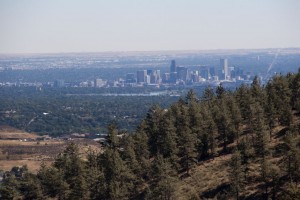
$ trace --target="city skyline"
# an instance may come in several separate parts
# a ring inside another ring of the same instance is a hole
[[[124,2],[120,0],[104,1],[60,1],[56,0],[50,1],[42,1],[30,0],[26,1],[12,0],[1,0],[0,5],[0,50],[0,54],[21,53],[44,53],[77,52],[136,51],[191,50],[230,49],[252,49],[300,47],[300,28],[299,15],[300,2],[295,0],[265,0],[261,1],[255,0],[250,2],[232,0],[220,1],[216,0],[210,1],[192,0],[186,1],[174,0],[157,1],[144,1],[132,0]]]

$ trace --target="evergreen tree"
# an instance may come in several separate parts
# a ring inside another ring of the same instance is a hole
[[[190,90],[189,90],[186,96],[186,100],[187,104],[189,104],[193,102],[198,102],[198,99],[196,94],[192,89]]]
[[[217,146],[217,141],[216,137],[217,127],[210,112],[208,112],[208,113],[204,115],[206,120],[205,121],[205,131],[208,135],[209,147],[211,155],[214,156],[216,155],[217,151],[216,152]]]
[[[129,168],[136,173],[140,171],[140,166],[137,160],[136,155],[134,148],[134,141],[132,136],[130,135],[126,137],[124,141],[124,149],[121,153],[123,160],[127,163],[128,163]]]
[[[271,196],[272,199],[276,199],[279,186],[279,171],[278,167],[266,159],[261,159],[260,162],[260,173],[261,179],[263,183],[264,189],[264,199],[268,199],[271,191]],[[271,185],[271,190],[270,192],[269,189]]]
[[[255,76],[251,85],[250,92],[252,97],[255,102],[258,102],[263,108],[265,105],[265,91],[263,87],[262,89],[261,83],[258,77],[259,76]]]
[[[269,82],[266,87],[267,98],[267,102],[265,108],[266,113],[266,117],[270,133],[270,138],[272,135],[272,130],[275,126],[277,120],[278,114],[275,107],[275,99],[276,97],[274,85]]]
[[[188,113],[186,106],[179,104],[176,109],[176,113],[177,113],[175,125],[177,134],[178,136],[178,142],[179,152],[180,162],[182,169],[186,171],[189,174],[191,168],[197,161],[196,156],[197,158],[196,145],[196,134],[195,136],[190,128]]]
[[[142,177],[146,179],[149,177],[150,165],[150,155],[148,143],[148,137],[145,131],[145,127],[146,127],[144,120],[139,126],[137,129],[136,133],[132,136],[134,140],[134,150],[136,154],[136,158],[140,166],[141,172],[140,177]]]
[[[271,165],[270,173],[269,173],[271,184],[270,182],[271,190],[271,196],[272,200],[273,200],[277,199],[278,193],[280,189],[280,169],[275,165]]]
[[[251,122],[251,105],[253,104],[253,100],[249,89],[246,85],[243,84],[237,89],[236,94],[236,98],[239,105],[241,111],[241,115],[246,124],[250,124]]]
[[[263,110],[259,103],[255,103],[252,107],[251,105],[252,112],[254,117],[252,120],[252,129],[255,136],[255,140],[253,142],[257,156],[264,159],[267,155],[269,151],[268,148],[268,142],[270,138],[268,140],[268,130],[265,119]]]
[[[232,142],[233,142],[234,136],[234,125],[231,120],[229,110],[228,112],[228,107],[227,107],[225,102],[225,98],[223,99],[221,99],[218,103],[218,105],[215,105],[213,113],[218,132],[218,137],[222,143],[223,147],[223,151],[226,152],[227,150],[227,145]]]
[[[217,127],[212,116],[212,112],[209,108],[209,107],[206,103],[202,103],[200,107],[201,119],[200,118],[201,133],[200,138],[203,138],[200,140],[201,144],[200,148],[201,150],[201,155],[208,155],[208,151],[209,151],[211,156],[213,156],[216,154],[217,142],[217,137],[216,135],[217,131]],[[206,145],[204,144],[207,143]]]
[[[56,159],[54,163],[54,167],[56,167],[63,175],[64,181],[65,179],[68,184],[70,190],[68,199],[83,199],[87,197],[88,190],[87,189],[87,184],[84,177],[86,173],[84,169],[84,164],[82,160],[79,156],[79,151],[78,146],[73,143],[70,143],[66,148],[63,153],[59,155]]]
[[[236,150],[231,159],[229,163],[230,169],[230,173],[229,175],[231,186],[232,191],[235,197],[235,199],[239,200],[240,198],[240,194],[243,189],[244,185],[244,179],[243,172],[244,172],[242,164],[242,160],[240,152]]]
[[[114,149],[118,148],[120,144],[120,140],[117,136],[118,134],[117,125],[114,123],[113,123],[109,125],[107,129],[108,129],[107,142],[110,147]]]
[[[147,114],[145,121],[146,128],[145,129],[146,132],[148,137],[149,147],[151,155],[156,155],[158,151],[157,147],[157,143],[159,135],[159,126],[162,115],[162,110],[159,106],[155,105],[150,108]]]
[[[298,70],[298,73],[293,76],[290,82],[289,86],[291,90],[291,104],[293,108],[300,112],[300,67]]]
[[[30,173],[26,173],[20,182],[20,190],[24,200],[40,200],[44,199],[42,192],[41,186],[39,181],[35,175]]]
[[[143,159],[149,159],[150,154],[149,150],[148,141],[149,139],[146,133],[146,126],[145,121],[142,121],[140,125],[139,125],[135,134],[133,134],[133,138],[135,143],[134,148],[135,146],[135,150],[137,157],[137,158],[140,162]]]
[[[151,186],[152,193],[149,196],[150,199],[154,199],[169,200],[174,199],[174,195],[176,187],[177,178],[176,177],[176,173],[172,168],[170,163],[165,159],[164,159],[162,155],[158,154],[155,159],[153,165],[153,170],[152,172],[154,180]]]
[[[245,179],[247,182],[248,176],[249,178],[248,174],[250,166],[251,161],[254,155],[254,151],[252,146],[250,145],[251,143],[247,137],[245,137],[239,142],[238,146],[237,146],[241,156],[241,163],[244,167],[243,166]]]
[[[215,100],[215,95],[214,90],[210,87],[209,86],[206,88],[205,89],[202,96],[202,100],[205,102],[213,102],[214,98]]]
[[[270,163],[265,159],[261,159],[260,162],[260,172],[261,180],[263,181],[264,185],[264,198],[262,199],[268,199],[269,191],[268,192],[269,188],[269,172],[270,174],[269,169],[270,171],[269,165]]]
[[[209,135],[209,130],[203,130],[209,126],[208,124],[205,124],[205,119],[202,112],[203,108],[201,110],[200,104],[195,101],[190,101],[188,105],[188,107],[189,125],[193,135],[194,135],[198,138],[197,139],[198,159],[202,159],[208,157],[209,145]]]
[[[285,170],[289,179],[290,183],[294,183],[297,185],[300,180],[300,147],[299,149],[300,138],[297,134],[297,132],[291,131],[289,131],[285,137],[284,139],[286,147],[286,149],[283,160],[284,168],[284,172]]]
[[[69,191],[69,185],[63,179],[63,173],[55,168],[53,167],[48,167],[42,163],[42,164],[37,174],[37,178],[38,178],[41,184],[42,190],[44,195],[53,198],[57,197],[59,199],[66,199],[68,195]]]
[[[281,76],[275,76],[272,81],[271,83],[273,84],[275,95],[274,94],[274,99],[275,109],[277,110],[278,116],[278,120],[280,124],[288,126],[292,123],[292,116],[290,102],[291,96],[291,92],[289,88],[288,81],[287,79],[280,75]]]
[[[220,84],[216,89],[216,94],[218,99],[221,99],[225,97],[226,93],[226,91],[222,84]]]
[[[174,168],[177,168],[178,156],[177,157],[178,152],[177,145],[177,141],[178,139],[176,133],[176,128],[175,130],[173,119],[169,111],[163,115],[161,122],[160,120],[159,129],[159,137],[157,143],[159,151],[159,153],[165,157],[170,159]]]
[[[107,187],[106,194],[107,192],[107,199],[128,199],[132,193],[134,176],[128,168],[125,163],[122,159],[118,151],[111,148],[107,148],[103,154],[101,156],[101,161],[103,165],[103,170]]]
[[[238,105],[234,97],[232,96],[233,97],[229,97],[227,101],[227,104],[229,108],[229,110],[231,121],[233,125],[232,129],[233,133],[233,137],[234,141],[236,138],[238,143],[239,142],[240,132],[241,132],[242,118],[240,110]]]
[[[13,175],[8,174],[10,175],[6,176],[0,186],[0,189],[1,199],[6,200],[12,200],[17,197],[19,196],[19,183],[16,178],[15,175],[11,174]]]
[[[102,169],[97,169],[99,170],[94,170],[92,171],[93,177],[93,179],[91,179],[89,184],[90,191],[90,195],[89,195],[91,200],[108,199],[108,193],[107,195],[108,188],[107,190],[107,185],[104,173],[103,173]]]

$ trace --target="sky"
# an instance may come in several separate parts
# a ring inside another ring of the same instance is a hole
[[[300,0],[294,0],[0,0],[0,53],[47,53],[80,52],[125,51],[150,51],[173,50],[200,50],[223,49],[244,49],[277,48],[300,47]]]

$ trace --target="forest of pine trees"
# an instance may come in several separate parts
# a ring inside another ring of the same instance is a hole
[[[108,134],[107,143],[101,152],[89,151],[86,160],[80,157],[78,146],[71,144],[58,156],[50,167],[42,163],[37,175],[30,173],[26,167],[16,167],[6,174],[0,189],[1,199],[68,199],[72,200],[87,199],[121,200],[126,199],[156,199],[161,200],[184,199],[204,199],[208,198],[227,199],[300,199],[300,68],[297,74],[277,75],[265,85],[261,85],[260,81],[256,76],[251,85],[242,85],[234,91],[227,91],[220,85],[214,90],[208,86],[200,98],[191,89],[185,98],[181,98],[166,110],[154,105],[149,111],[134,133],[126,134],[123,138],[117,137],[119,130],[115,124],[111,124],[108,128]],[[203,163],[214,162],[215,158],[229,156],[224,169],[220,168],[220,172],[227,170],[227,187],[210,188],[216,192],[210,197],[196,190],[192,194],[188,192],[178,194],[180,187],[189,177],[193,177],[195,169],[200,168]]]

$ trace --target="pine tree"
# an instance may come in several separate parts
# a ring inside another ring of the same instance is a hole
[[[41,183],[42,190],[44,195],[53,198],[57,197],[59,199],[66,199],[68,195],[69,191],[69,186],[63,178],[63,173],[57,169],[53,167],[48,167],[42,163],[40,168],[37,174],[37,177]]]
[[[209,111],[209,106],[205,105],[207,104],[202,104],[201,108],[202,122],[202,129],[203,133],[207,135],[208,148],[210,151],[210,155],[213,156],[216,154],[217,142],[216,134],[217,132],[217,127],[212,116],[212,113],[210,109]],[[202,149],[205,150],[207,149]],[[204,154],[205,156],[205,153]]]
[[[176,133],[176,128],[175,130],[173,119],[170,113],[170,112],[164,114],[161,121],[160,120],[159,129],[159,137],[157,143],[159,151],[159,153],[165,157],[170,159],[172,163],[174,168],[177,168],[178,156],[177,157],[178,152],[177,145],[177,141],[178,139]]]
[[[229,110],[228,112],[228,107],[227,107],[225,102],[225,98],[219,100],[218,105],[215,106],[214,109],[213,113],[216,125],[217,125],[218,135],[219,138],[222,142],[223,147],[223,151],[226,152],[227,150],[227,145],[232,142],[233,142],[234,136],[234,125],[231,120]]]
[[[264,184],[264,198],[262,199],[268,199],[269,193],[269,175],[270,171],[269,164],[270,164],[267,160],[263,158],[263,159],[260,160],[260,175],[261,179]]]
[[[179,106],[177,106],[177,113],[175,125],[177,134],[178,136],[178,142],[179,152],[180,162],[182,169],[186,171],[188,175],[189,173],[191,168],[197,161],[196,156],[197,158],[196,145],[196,134],[195,136],[190,128],[188,113],[186,106],[179,104]]]
[[[87,188],[87,184],[84,177],[86,173],[84,169],[84,164],[80,157],[79,156],[79,149],[77,145],[73,143],[70,143],[66,148],[63,153],[59,155],[56,159],[54,163],[54,167],[56,167],[63,175],[64,180],[68,183],[70,191],[68,199],[81,199],[86,198],[88,190]]]
[[[12,200],[17,197],[19,196],[19,183],[16,178],[15,175],[11,175],[9,174],[8,176],[4,177],[4,179],[0,186],[0,189],[1,199],[6,200]]]
[[[103,170],[106,184],[107,184],[107,191],[106,191],[108,200],[109,199],[128,199],[132,193],[134,176],[128,168],[125,163],[122,159],[118,151],[111,148],[107,148],[103,154],[101,156],[101,162],[103,166]]]
[[[272,130],[275,126],[278,115],[275,106],[275,102],[274,102],[276,97],[274,85],[269,82],[266,87],[267,98],[267,102],[265,108],[266,113],[266,117],[270,133],[270,138],[272,135]]]
[[[175,189],[177,180],[176,176],[176,172],[172,169],[171,165],[162,155],[158,154],[155,159],[153,164],[152,171],[154,181],[151,185],[151,190],[152,190],[151,194],[149,198],[152,199],[170,200],[175,198],[174,197]]]
[[[124,149],[121,153],[123,160],[127,163],[128,163],[129,168],[136,173],[140,171],[140,166],[137,160],[136,155],[134,148],[134,140],[132,136],[130,135],[124,139]]]
[[[205,89],[202,96],[202,100],[206,102],[211,102],[215,99],[215,95],[214,90],[210,87],[209,86],[206,88]]]
[[[187,104],[189,104],[193,102],[198,102],[198,99],[196,94],[192,89],[190,90],[189,90],[186,96],[186,100]]]
[[[226,93],[226,91],[222,84],[220,84],[216,89],[216,94],[218,99],[221,99],[225,97]]]
[[[284,167],[283,167],[286,172],[289,179],[290,183],[294,183],[297,185],[300,180],[300,149],[298,145],[300,142],[300,138],[295,130],[293,130],[288,132],[284,139],[286,147],[286,151],[284,155],[283,161]]]
[[[89,195],[91,200],[108,199],[108,193],[107,195],[108,188],[107,190],[107,185],[104,173],[103,173],[102,169],[97,169],[99,170],[94,170],[92,171],[93,177],[93,179],[91,179],[89,184],[90,191],[90,195]]]
[[[258,103],[263,107],[265,106],[265,95],[264,91],[265,91],[263,87],[262,89],[261,83],[258,77],[259,76],[255,76],[251,85],[250,92],[252,97],[254,101]]]
[[[99,158],[101,155],[101,153],[94,150],[89,147],[87,154],[87,161],[85,167],[86,174],[84,178],[85,178],[87,184],[89,189],[89,193],[88,197],[93,200],[101,199],[105,199],[106,197],[106,193],[107,187],[103,171],[102,163],[99,162]]]
[[[269,142],[268,134],[268,130],[265,119],[263,110],[259,103],[255,103],[252,107],[251,105],[252,112],[252,116],[254,116],[254,118],[252,120],[252,129],[254,133],[255,137],[255,141],[253,141],[254,146],[256,151],[256,155],[264,159],[267,155],[269,151],[268,148],[268,140]]]
[[[299,67],[298,72],[296,75],[292,76],[292,78],[290,82],[289,86],[291,90],[291,103],[292,107],[298,111],[299,113],[300,111],[300,69]]]
[[[26,173],[20,182],[20,190],[23,196],[23,199],[26,200],[40,200],[44,199],[42,193],[41,185],[39,181],[35,175],[30,173]]]
[[[115,123],[111,123],[113,124],[108,125],[108,130],[107,139],[107,143],[110,147],[114,149],[118,148],[120,144],[120,140],[117,136],[118,134],[117,125]]]
[[[150,154],[149,150],[148,141],[149,139],[146,133],[146,126],[145,121],[142,121],[140,125],[138,126],[135,134],[133,134],[133,138],[135,143],[134,148],[135,146],[135,150],[137,157],[137,158],[140,162],[141,159],[149,159]]]
[[[237,101],[239,104],[240,109],[241,113],[243,119],[246,124],[250,124],[251,122],[251,105],[253,104],[254,100],[253,100],[249,89],[246,85],[242,84],[237,90],[236,93],[236,97]]]
[[[157,143],[159,135],[159,125],[162,115],[162,110],[159,106],[155,105],[150,108],[147,114],[145,121],[146,128],[145,129],[146,132],[148,137],[149,147],[151,155],[156,155],[158,151],[157,147]]]
[[[282,76],[281,75],[279,76],[275,76],[271,82],[274,88],[274,92],[275,92],[274,96],[274,100],[275,108],[278,112],[278,120],[280,124],[288,126],[292,123],[292,117],[290,101],[291,101],[291,90],[289,89],[288,80]]]
[[[278,191],[279,185],[279,168],[268,160],[266,159],[261,159],[260,162],[260,176],[263,183],[264,189],[264,199],[269,199],[269,196],[271,192],[271,197],[272,199],[276,199]],[[270,187],[271,185],[271,189],[269,192]]]
[[[244,170],[242,164],[242,160],[240,152],[236,150],[231,159],[229,163],[230,169],[230,175],[229,175],[231,186],[232,191],[235,197],[235,199],[239,200],[240,198],[240,194],[243,189],[244,185],[244,178],[243,174]]]
[[[138,127],[136,131],[137,132],[133,134],[134,144],[134,149],[136,154],[136,158],[141,168],[141,173],[140,177],[142,177],[146,180],[149,176],[150,167],[150,155],[148,143],[148,137],[145,131],[145,127],[146,127],[144,120]]]
[[[278,194],[277,196],[279,189],[280,191],[280,183],[279,185],[280,177],[280,169],[275,165],[271,165],[270,172],[269,174],[271,183],[270,182],[271,189],[271,193],[272,197],[271,195],[272,200],[278,199],[277,198]]]
[[[254,151],[252,146],[250,145],[251,143],[247,137],[245,137],[239,142],[238,146],[237,146],[241,156],[241,163],[244,167],[243,166],[244,172],[245,180],[247,180],[249,174],[248,174],[251,161],[254,156]]]
[[[239,139],[241,130],[242,118],[240,110],[238,105],[234,97],[232,96],[233,97],[229,97],[227,101],[227,104],[229,108],[229,111],[232,124],[234,125],[232,129],[233,131],[233,139],[238,141],[239,143]]]
[[[198,159],[200,159],[208,157],[209,145],[209,140],[208,131],[206,130],[204,130],[204,119],[200,105],[200,104],[195,101],[190,101],[188,105],[188,109],[189,125],[193,135],[195,135],[197,138]]]

